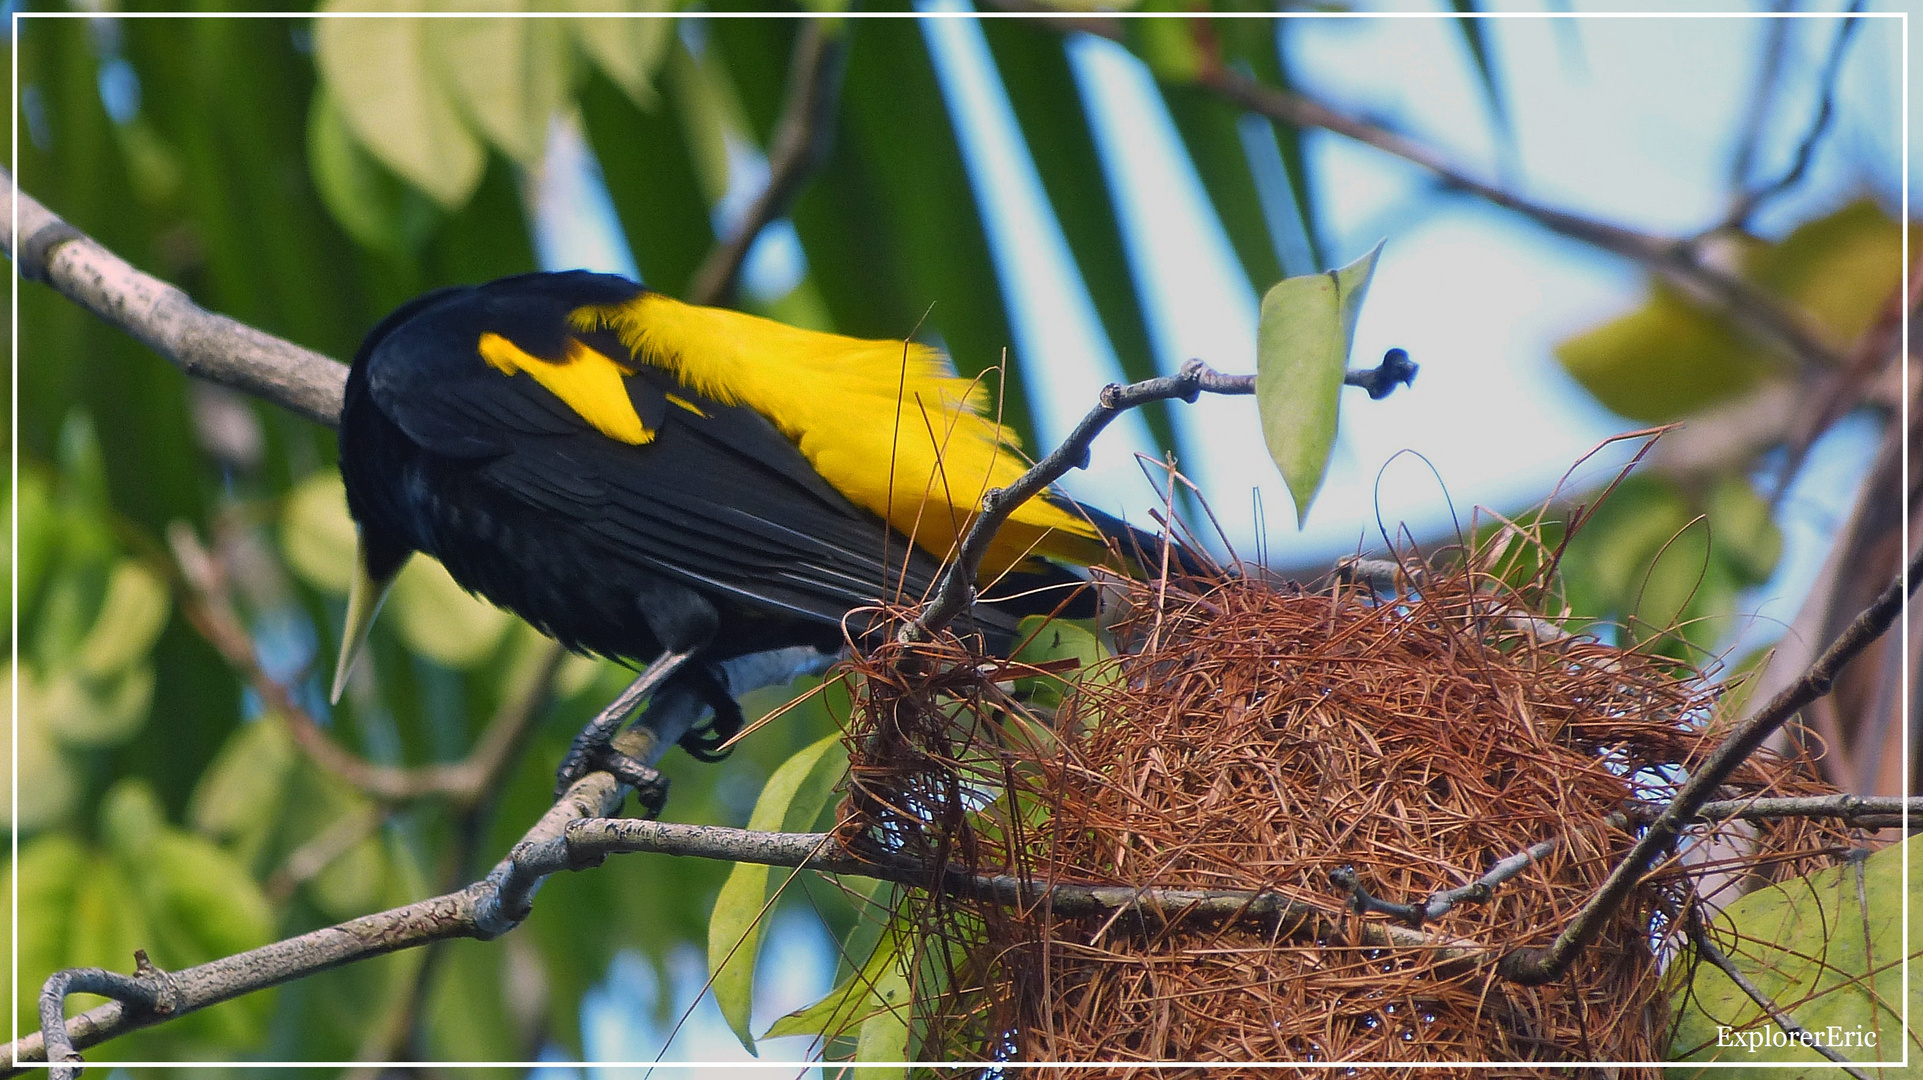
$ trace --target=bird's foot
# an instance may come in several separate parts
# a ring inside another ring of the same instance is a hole
[[[610,745],[587,743],[583,737],[577,737],[575,744],[564,758],[557,772],[557,799],[582,777],[594,771],[605,771],[634,789],[637,799],[650,818],[658,817],[665,803],[669,781],[657,769],[638,758],[621,752]]]

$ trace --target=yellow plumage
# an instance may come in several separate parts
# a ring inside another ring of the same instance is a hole
[[[955,375],[942,353],[923,345],[886,339],[869,340],[805,330],[743,313],[684,304],[657,293],[644,293],[626,304],[578,308],[569,318],[581,330],[612,329],[638,360],[664,369],[690,388],[723,404],[747,406],[767,418],[790,439],[820,475],[851,502],[880,516],[926,551],[945,558],[972,519],[986,489],[1011,484],[1028,467],[1013,436],[982,413],[988,396],[980,386]],[[1085,565],[1103,560],[1107,551],[1094,525],[1059,506],[1037,499],[1017,509],[982,562],[983,578],[990,579],[1035,553]]]

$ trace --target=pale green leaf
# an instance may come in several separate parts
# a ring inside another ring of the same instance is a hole
[[[753,983],[772,878],[769,865],[736,864],[718,895],[709,925],[709,963],[714,998],[728,1024],[750,1053],[755,1049],[750,1027]],[[812,826],[848,767],[840,733],[827,736],[800,751],[777,768],[764,787],[751,814],[748,829],[760,831],[802,831]]]
[[[357,530],[346,508],[344,487],[337,472],[317,472],[298,485],[284,500],[280,526],[280,545],[290,567],[311,586],[343,597],[348,593],[353,577],[357,546]]]
[[[1750,893],[1727,906],[1715,919],[1718,941],[1752,983],[1807,1030],[1875,1037],[1875,1045],[1835,1046],[1846,1057],[1859,1061],[1914,1059],[1923,1049],[1913,1034],[1904,1046],[1902,920],[1905,901],[1923,891],[1923,837],[1913,837],[1904,845],[1885,847],[1862,863],[1860,899],[1857,865],[1844,865]],[[1781,1030],[1722,970],[1704,961],[1696,966],[1692,983],[1678,990],[1674,1003],[1680,1011],[1671,1053],[1686,1060],[1750,1063],[1757,1068],[1684,1071],[1681,1075],[1736,1080],[1830,1077],[1837,1067],[1826,1062],[1803,1070],[1770,1069],[1769,1062],[1823,1062],[1815,1050],[1800,1046],[1749,1046],[1736,1035],[1759,1040]],[[1912,970],[1909,986],[1911,1016],[1923,1011],[1923,982]],[[1906,887],[1903,878],[1904,846],[1908,848],[1910,879]],[[1913,966],[1923,952],[1908,957]]]
[[[314,44],[317,67],[351,133],[384,165],[450,210],[462,206],[479,185],[485,166],[485,153],[478,137],[467,126],[449,89],[442,83],[428,46],[428,19],[323,17],[315,20]],[[355,11],[406,11],[414,8],[403,0],[335,0],[324,7],[324,13]]]
[[[89,678],[76,669],[61,670],[42,682],[37,700],[39,718],[47,724],[49,732],[62,745],[72,747],[107,747],[122,744],[145,724],[157,680],[152,665],[142,664],[104,678]]]
[[[537,18],[435,19],[428,24],[427,33],[432,59],[438,66],[440,80],[452,93],[471,126],[509,157],[524,166],[537,164],[545,148],[549,126],[555,114],[566,104],[570,89],[571,44],[565,20]],[[520,4],[498,0],[468,6],[473,10],[519,10]]]
[[[567,20],[582,51],[642,110],[652,112],[661,100],[653,83],[668,55],[674,39],[676,20],[670,16],[654,17],[598,18]],[[626,5],[605,3],[601,0],[569,0],[575,11],[599,11],[624,10],[640,13],[673,12],[673,0],[631,0]]]
[[[309,883],[306,893],[328,917],[345,920],[379,908],[390,886],[388,847],[377,827],[370,827],[368,834],[330,861]],[[364,814],[374,814],[370,807]],[[355,822],[345,821],[350,828]]]
[[[197,781],[188,806],[188,819],[199,832],[235,851],[238,857],[251,864],[264,847],[281,813],[283,801],[291,794],[290,780],[299,755],[290,733],[280,719],[271,715],[238,726]]]
[[[81,869],[69,916],[65,952],[48,971],[21,972],[36,985],[60,966],[95,966],[123,972],[132,969],[135,950],[154,947],[157,943],[138,896],[118,860],[104,852],[90,852],[86,865]],[[83,997],[76,1003],[84,1007],[95,1002]],[[169,962],[155,958],[165,967]]]
[[[310,175],[324,205],[347,233],[363,246],[398,257],[410,256],[432,231],[440,216],[433,201],[380,164],[350,132],[331,93],[324,83],[313,94],[308,121],[307,144]]]
[[[1031,696],[1027,699],[1045,708],[1057,707],[1070,687],[1088,679],[1104,682],[1112,680],[1118,673],[1113,666],[1101,664],[1108,655],[1097,636],[1086,625],[1070,620],[1028,616],[1021,621],[1017,638],[1021,645],[1011,659],[1037,665],[1066,660],[1076,660],[1080,667],[1058,675],[1039,675],[1018,680],[1017,689]]]
[[[1748,478],[1735,474],[1727,474],[1718,479],[1708,494],[1707,509],[1716,551],[1738,570],[1745,584],[1761,584],[1771,576],[1782,553],[1782,534],[1772,519],[1768,501],[1758,494]]]
[[[439,562],[425,557],[412,559],[397,577],[385,608],[395,620],[404,640],[412,650],[448,667],[467,668],[492,657],[511,624],[513,616],[463,590]]]
[[[910,1029],[911,983],[904,957],[897,952],[878,974],[870,991],[870,998],[876,1009],[860,1024],[853,1060],[859,1062],[903,1062],[907,1060]],[[897,1066],[890,1068],[856,1068],[856,1080],[905,1080],[908,1069]]]
[[[44,700],[46,696],[30,665],[15,669],[9,664],[5,670],[8,675],[19,674],[17,683],[9,677],[7,684],[16,686],[22,726],[17,737],[17,768],[8,770],[8,784],[19,783],[17,809],[8,790],[5,806],[18,812],[12,823],[24,832],[59,823],[73,811],[80,792],[80,779],[66,754],[61,753],[51,733],[50,718]],[[15,714],[7,713],[10,725]]]
[[[1300,526],[1323,481],[1336,434],[1340,394],[1360,308],[1382,246],[1380,242],[1368,254],[1339,270],[1286,279],[1272,288],[1262,301],[1258,329],[1256,398],[1265,440],[1295,502]]]
[[[100,815],[101,836],[116,854],[131,863],[138,863],[153,846],[165,823],[165,811],[160,801],[146,781],[138,779],[123,779],[108,791],[101,804]]]
[[[1744,342],[1726,323],[1694,306],[1666,286],[1656,284],[1643,307],[1558,344],[1554,353],[1566,372],[1613,412],[1635,422],[1664,423],[1742,394],[1778,372],[1781,366],[1771,355]]]
[[[113,568],[100,612],[79,650],[76,661],[80,670],[90,676],[104,677],[120,673],[146,658],[165,625],[170,607],[168,588],[159,576],[136,561],[129,559],[120,562]]]
[[[82,887],[89,856],[83,843],[62,831],[22,841],[18,863],[9,867],[8,895],[12,895],[17,880],[17,905],[14,909],[18,927],[17,954],[23,989],[36,988],[48,973],[68,965],[72,941],[76,899]],[[36,993],[20,993],[20,1024],[25,1031],[39,1026],[35,1011]],[[11,934],[12,921],[0,921],[0,935]]]
[[[687,152],[704,199],[711,204],[720,201],[730,187],[732,170],[728,139],[742,138],[745,127],[740,118],[740,109],[726,71],[713,54],[698,60],[685,49],[672,49],[664,71],[673,84],[672,99],[678,107]]]

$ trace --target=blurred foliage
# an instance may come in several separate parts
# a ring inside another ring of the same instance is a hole
[[[1806,1029],[1829,1039],[1875,1037],[1874,1045],[1831,1043],[1844,1057],[1856,1061],[1896,1061],[1923,1052],[1917,1031],[1905,1027],[1904,1017],[1923,1009],[1923,980],[1904,977],[1904,967],[1923,959],[1923,951],[1904,956],[1903,913],[1906,899],[1923,892],[1923,839],[1915,838],[1872,853],[1858,851],[1848,864],[1764,888],[1733,901],[1716,916],[1709,928],[1718,946],[1754,985]],[[1698,956],[1674,969],[1688,978],[1675,980],[1676,1029],[1670,1045],[1682,1061],[1723,1061],[1725,1067],[1681,1070],[1676,1075],[1695,1077],[1813,1077],[1834,1075],[1838,1069],[1810,1047],[1724,1045],[1718,1034],[1764,1038],[1783,1035],[1774,1022],[1724,971]],[[1771,1068],[1771,1063],[1821,1062],[1806,1069]]]
[[[552,769],[580,724],[627,680],[620,666],[576,657],[562,666],[555,705],[493,795],[471,814],[432,800],[384,806],[321,769],[184,618],[162,537],[184,522],[220,557],[264,666],[341,746],[382,765],[457,761],[532,676],[543,645],[531,630],[465,595],[428,559],[409,566],[341,707],[323,702],[351,549],[330,433],[262,404],[214,395],[44,287],[22,285],[18,305],[19,860],[22,1025],[45,973],[76,962],[129,970],[135,947],[174,968],[461,885],[499,857],[551,801]],[[645,281],[679,295],[713,243],[743,153],[768,145],[782,110],[797,21],[94,19],[18,21],[19,185],[105,245],[215,310],[342,359],[383,313],[424,290],[535,269],[525,195],[555,115],[586,137]],[[628,857],[547,883],[527,925],[500,943],[461,942],[332,971],[95,1049],[95,1058],[342,1060],[404,1046],[417,1013],[421,1050],[447,1059],[528,1059],[548,1045],[580,1053],[580,1001],[620,949],[635,949],[660,971],[677,947],[752,935],[742,913],[775,877],[695,860]],[[846,72],[829,157],[791,208],[807,271],[786,295],[745,297],[764,314],[862,336],[918,335],[942,343],[971,376],[1009,360],[1004,418],[1033,442],[1017,350],[986,234],[920,30],[909,20],[849,20]],[[1622,624],[1630,638],[1686,659],[1717,647],[1738,592],[1770,574],[1781,542],[1745,472],[1705,478],[1630,478],[1569,543],[1561,595],[1577,617]],[[1239,112],[1192,84],[1203,63],[1222,62],[1284,87],[1287,22],[1169,19],[1128,24],[1255,292],[1284,276],[1271,219],[1281,205],[1317,250],[1318,196],[1296,129],[1270,124],[1289,190],[1261,188]],[[984,29],[1045,190],[1127,376],[1155,374],[1147,322],[1074,74],[1054,30],[1010,20]],[[1657,288],[1646,307],[1564,344],[1562,362],[1603,403],[1634,420],[1678,417],[1787,373],[1720,320]],[[847,690],[830,686],[745,740],[721,768],[671,755],[672,815],[683,821],[803,827],[820,816]],[[1780,242],[1728,241],[1743,274],[1809,311],[1840,348],[1868,322],[1894,278],[1896,229],[1866,202],[1805,226]],[[914,1033],[883,1005],[920,977],[903,957],[893,888],[856,881],[814,897],[844,949],[834,992],[767,1033],[846,1032],[837,1052],[897,1055]],[[1065,623],[1036,636],[1023,658],[1104,672],[1097,635]],[[1070,679],[1043,676],[1016,687],[1039,713],[1057,702]],[[1464,38],[1493,110],[1503,106],[1485,42]],[[1147,411],[1157,451],[1177,449],[1168,406]],[[750,979],[734,975],[728,1012],[744,1036]],[[794,691],[771,690],[744,703],[750,718],[782,705]],[[257,444],[215,438],[215,412]],[[1540,522],[1552,544],[1567,513],[1555,507]],[[385,0],[329,10],[419,8]]]
[[[1771,379],[1793,379],[1797,374],[1779,354],[1743,335],[1727,318],[1704,311],[1666,285],[1653,282],[1646,306],[1562,343],[1556,352],[1565,369],[1603,404],[1629,420],[1664,424],[1740,395]],[[1897,224],[1874,201],[1861,200],[1804,225],[1774,245],[1746,235],[1720,238],[1744,278],[1798,307],[1837,351],[1845,351],[1869,326],[1902,278],[1902,236]]]
[[[1636,645],[1689,663],[1706,665],[1732,630],[1740,592],[1768,580],[1781,554],[1782,541],[1767,504],[1743,476],[1722,476],[1695,490],[1656,474],[1630,475],[1583,520],[1568,544],[1560,576],[1570,613],[1579,620],[1600,620],[1623,628],[1623,646]]]

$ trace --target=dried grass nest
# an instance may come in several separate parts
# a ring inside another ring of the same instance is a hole
[[[1563,981],[1525,988],[1494,973],[1503,952],[1552,941],[1635,838],[1624,808],[1664,798],[1665,785],[1708,753],[1730,718],[1717,711],[1720,688],[1661,658],[1561,633],[1488,572],[1502,552],[1482,551],[1443,569],[1405,562],[1421,586],[1383,593],[1356,581],[1310,591],[1245,574],[1123,585],[1132,614],[1113,629],[1121,653],[1075,681],[1051,716],[1009,681],[1037,670],[984,660],[953,638],[891,646],[865,659],[849,737],[853,768],[840,839],[852,849],[1017,880],[1023,900],[931,882],[905,903],[924,970],[940,970],[940,990],[915,1003],[921,1058],[932,1061],[1349,1063],[1652,1062],[1665,1057],[1674,914],[1732,875],[1778,879],[1827,865],[1849,839],[1840,827],[1807,819],[1727,828],[1733,843],[1660,865]],[[1482,877],[1496,862],[1553,838],[1559,843],[1517,877],[1416,930],[1385,915],[1356,913],[1348,880],[1377,899],[1414,903]],[[1205,909],[1173,907],[1142,891],[1135,907],[1089,913],[1053,902],[1065,883],[1254,894]],[[1732,779],[1726,798],[1823,791],[1803,761],[1760,753]],[[1501,1075],[1503,1070],[1423,1068],[1419,1075]],[[1609,1073],[1656,1076],[1648,1066]]]

